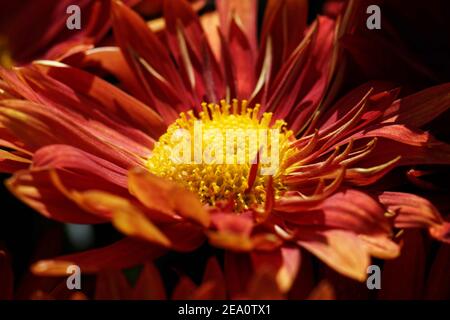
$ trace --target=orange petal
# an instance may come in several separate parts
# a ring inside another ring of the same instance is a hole
[[[362,282],[367,278],[366,271],[370,261],[369,251],[364,243],[354,233],[339,230],[315,231],[303,230],[298,236],[300,239],[297,243],[316,256],[333,269],[346,276]]]
[[[18,172],[14,176],[7,180],[6,185],[10,192],[22,201],[46,217],[54,219],[58,221],[74,223],[98,223],[108,221],[109,217],[106,215],[96,214],[92,214],[84,210],[78,205],[55,187],[52,181],[49,170],[39,170],[29,171],[27,170]]]
[[[101,270],[113,269],[117,270],[132,267],[141,264],[145,261],[159,257],[165,250],[160,247],[153,246],[143,242],[130,238],[125,238],[108,246],[83,252],[51,259],[47,260],[42,260],[32,265],[31,270],[33,273],[41,276],[67,276],[67,267],[71,265],[78,265],[83,273],[95,273],[103,271]]]
[[[382,259],[392,259],[398,257],[400,254],[400,246],[396,243],[387,237],[382,235],[378,236],[363,235],[359,235],[359,238],[363,240],[368,247],[371,256]]]
[[[131,205],[114,210],[112,221],[113,225],[120,231],[129,236],[135,237],[144,240],[167,247],[171,246],[171,241],[161,232],[159,228],[154,225],[145,215],[136,208]]]
[[[143,203],[147,207],[171,215],[177,214],[181,216],[192,220],[203,226],[207,227],[211,221],[208,213],[194,194],[188,191],[183,187],[168,180],[156,176],[144,170],[135,169],[129,172],[129,191]]]
[[[241,298],[247,299],[258,300],[276,300],[283,299],[283,295],[279,288],[276,278],[273,273],[271,269],[261,268],[256,270],[250,280],[246,293]]]
[[[313,290],[309,295],[307,299],[310,300],[335,300],[336,298],[332,284],[328,281],[326,280],[322,280]]]
[[[251,251],[254,247],[252,239],[244,235],[236,234],[229,232],[208,232],[207,234],[210,244],[215,247],[222,248],[234,251]]]

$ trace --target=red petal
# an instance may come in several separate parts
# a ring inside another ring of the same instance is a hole
[[[439,240],[450,243],[450,223],[444,221],[438,210],[427,200],[418,196],[411,194],[396,192],[383,192],[379,197],[380,202],[387,207],[390,212],[395,213],[395,226],[399,228],[428,228],[430,235]]]
[[[92,177],[93,180],[98,179],[103,180],[121,187],[122,188],[127,188],[127,170],[103,159],[78,149],[65,145],[51,145],[40,149],[36,152],[33,158],[33,169],[42,168],[62,169],[79,175],[85,177]],[[91,188],[95,189],[99,188],[98,180],[96,184],[93,184]]]
[[[212,215],[212,225],[219,231],[209,231],[207,234],[211,245],[221,248],[224,248],[235,251],[247,251],[253,249],[253,243],[250,236],[253,226],[253,222],[249,218],[228,213],[220,213]]]
[[[389,108],[385,112],[383,118],[385,122],[394,122],[404,124],[414,128],[418,128],[428,123],[450,108],[450,83],[429,88],[407,97],[398,100]]]
[[[219,11],[221,28],[222,32],[227,40],[230,33],[230,24],[233,19],[236,19],[240,24],[244,33],[250,44],[252,50],[256,51],[257,41],[257,20],[258,4],[256,0],[248,0],[246,1],[236,0],[217,1],[217,10]]]
[[[387,94],[392,97],[391,103],[393,102],[398,94],[398,90],[388,91],[396,88],[393,84],[386,82],[376,81],[373,81],[363,84],[352,90],[344,96],[334,103],[330,109],[326,111],[319,121],[317,126],[322,130],[331,126],[335,123],[346,114],[365,97],[368,92],[372,89],[372,94],[375,95],[381,93]]]
[[[154,106],[164,119],[167,125],[176,120],[178,112],[185,111],[190,103],[193,108],[193,102],[191,94],[187,90],[166,48],[152,31],[148,27],[144,20],[137,14],[125,6],[119,1],[113,1],[112,8],[113,27],[115,38],[127,61],[146,90],[147,96],[146,103]]]
[[[185,276],[183,276],[177,285],[172,295],[172,299],[175,300],[188,300],[193,298],[192,296],[195,291],[197,287],[192,280]]]
[[[142,164],[142,159],[136,154],[132,153],[126,148],[123,140],[124,136],[111,129],[104,127],[100,129],[93,123],[89,124],[88,120],[66,114],[56,108],[32,103],[22,100],[2,100],[0,103],[0,121],[7,128],[23,143],[28,151],[35,151],[44,146],[54,144],[68,144],[93,154],[117,164],[125,168],[133,167]],[[143,152],[143,146],[139,145],[140,152],[148,155],[150,151]],[[132,143],[133,149],[136,144]]]
[[[17,173],[11,178],[7,180],[6,184],[8,188],[15,196],[40,213],[45,216],[52,219],[63,222],[78,223],[99,223],[107,221],[109,217],[105,216],[91,214],[82,209],[74,202],[68,198],[56,188],[52,181],[49,170],[35,170],[33,171],[21,171]],[[68,175],[60,172],[63,180],[79,183],[86,183],[86,180],[79,177],[73,180],[73,175]],[[94,186],[93,180],[88,180],[88,185]]]
[[[450,145],[433,139],[421,146],[414,146],[414,141],[410,144],[406,144],[392,140],[381,138],[378,140],[376,145],[370,156],[357,163],[361,166],[367,167],[377,165],[381,163],[385,163],[401,155],[398,165],[434,164],[450,164]]]
[[[214,256],[208,260],[208,261],[202,283],[202,285],[194,292],[193,297],[197,300],[222,300],[226,299],[226,285],[223,273],[217,260]]]
[[[190,87],[196,91],[195,101],[198,106],[205,98],[211,102],[216,102],[220,99],[225,97],[225,90],[221,71],[218,63],[215,58],[197,15],[189,4],[184,0],[173,0],[171,1],[165,1],[164,12],[166,24],[166,32],[168,43],[175,58],[180,66],[186,82]]]
[[[254,52],[252,51],[251,44],[242,30],[235,20],[233,19],[230,26],[230,32],[228,42],[228,49],[232,58],[231,61],[232,62],[234,79],[236,82],[236,90],[237,88],[236,97],[238,99],[249,99],[256,85],[255,71],[255,63],[256,61]]]
[[[89,109],[96,109],[119,123],[125,123],[134,128],[137,128],[155,138],[159,138],[160,135],[164,133],[166,128],[160,116],[147,106],[102,79],[84,71],[64,65],[55,65],[42,60],[34,64],[44,71],[51,77],[69,87],[77,95],[78,99],[84,98],[86,106],[82,110],[83,115],[89,115],[95,119],[97,115]],[[136,134],[135,134],[132,139],[141,141]],[[52,88],[47,86],[47,96]],[[38,82],[43,85],[42,79]]]
[[[308,5],[307,1],[301,0],[269,0],[265,13],[261,35],[262,43],[262,50],[259,52],[265,52],[265,45],[267,45],[267,40],[270,38],[272,42],[272,46],[274,50],[274,69],[276,73],[279,70],[282,64],[292,53],[303,38],[303,35],[306,28]],[[295,30],[295,32],[288,32],[291,30]]]
[[[271,269],[262,268],[256,270],[251,278],[247,289],[245,293],[239,297],[239,299],[264,300],[279,300],[284,298],[284,297],[278,286],[277,282],[274,275],[271,271]]]
[[[118,270],[104,270],[98,274],[97,277],[94,300],[117,300],[130,298],[131,289],[122,271]]]
[[[150,263],[146,263],[143,268],[137,281],[136,285],[133,289],[132,298],[138,300],[166,300],[166,295],[163,281],[158,270],[154,265]]]
[[[106,270],[119,270],[136,266],[150,259],[154,259],[160,256],[165,250],[131,238],[125,238],[113,244],[102,248],[89,250],[84,252],[59,257],[47,260],[42,260],[34,264],[32,268],[33,273],[40,275],[55,276],[66,276],[67,267],[71,265],[78,265],[83,273],[97,273]]]
[[[0,150],[0,171],[3,172],[13,173],[20,170],[25,169],[30,166],[31,162],[32,161],[12,152],[9,152],[4,150]]]
[[[379,290],[379,298],[388,300],[395,299],[409,300],[414,299],[422,299],[425,273],[425,252],[423,238],[418,231],[411,230],[407,230],[404,235],[404,244],[401,251],[401,255],[397,259],[386,261],[383,266],[381,282],[381,290]]]
[[[62,62],[68,65],[75,67],[79,69],[90,70],[90,72],[100,73],[100,75],[107,74],[111,74],[120,81],[120,83],[132,96],[137,98],[142,101],[145,101],[145,92],[135,77],[132,70],[128,65],[119,47],[99,47],[88,50],[66,57]]]
[[[250,279],[253,273],[250,257],[249,255],[240,253],[233,253],[229,251],[226,251],[224,261],[224,271],[227,287],[227,292],[229,292],[231,299],[235,298],[240,295],[246,292]]]
[[[276,276],[276,281],[281,292],[286,293],[291,288],[299,270],[300,264],[300,252],[299,248],[293,248],[285,247],[275,251],[261,252],[256,251],[251,254],[254,269],[257,270],[263,268],[270,269],[272,273]]]

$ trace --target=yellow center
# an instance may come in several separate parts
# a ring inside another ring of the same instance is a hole
[[[168,127],[167,131],[155,145],[152,153],[147,162],[148,170],[158,176],[164,177],[182,184],[188,189],[198,195],[204,204],[215,205],[217,201],[233,201],[234,210],[238,212],[253,207],[257,207],[265,203],[268,183],[271,175],[274,193],[276,197],[285,189],[281,180],[287,164],[287,160],[293,151],[290,141],[292,137],[292,132],[285,129],[286,123],[281,120],[272,121],[272,113],[265,113],[259,116],[259,104],[252,108],[247,108],[247,100],[239,104],[237,100],[233,100],[231,105],[224,101],[219,105],[202,103],[203,110],[197,118],[192,111],[180,114],[180,118]]]

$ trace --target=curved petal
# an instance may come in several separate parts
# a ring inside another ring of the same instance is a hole
[[[428,123],[450,108],[450,84],[447,83],[429,88],[399,100],[392,104],[383,114],[383,121],[387,123],[393,122],[407,125],[415,128],[419,128]]]
[[[395,226],[399,228],[427,228],[432,236],[437,239],[445,242],[450,243],[450,223],[445,221],[444,220],[437,209],[427,200],[418,196],[412,194],[397,192],[384,192],[378,196],[380,201],[391,212],[395,214]]]
[[[222,73],[211,48],[197,14],[185,0],[164,1],[164,15],[166,23],[166,36],[171,52],[178,64],[183,78],[188,88],[195,93],[192,101],[198,105],[191,108],[198,107],[203,99],[212,102],[216,102],[225,97],[225,89],[223,81]]]
[[[170,247],[171,242],[163,232],[157,227],[142,213],[128,203],[126,202],[113,209],[113,213],[112,222],[117,229],[126,235],[137,238],[166,247]]]
[[[19,199],[46,217],[54,219],[61,222],[78,223],[85,223],[89,224],[105,222],[109,220],[109,216],[95,215],[91,214],[82,209],[74,202],[56,188],[52,180],[49,170],[44,169],[40,170],[27,170],[18,172],[6,181],[7,188]],[[77,175],[75,180],[73,175],[61,173],[60,174],[65,181],[77,182],[78,186],[83,185],[93,186],[93,181],[84,179]]]
[[[80,112],[85,116],[89,116],[95,119],[99,116],[93,111],[97,110],[111,119],[120,124],[125,123],[131,127],[138,129],[154,138],[158,138],[166,129],[161,117],[149,107],[100,78],[79,69],[62,64],[56,64],[50,61],[41,61],[34,62],[34,65],[51,77],[71,89],[71,91],[58,89],[65,93],[67,97],[76,95],[77,99],[83,99]],[[144,144],[149,143],[130,130],[124,132],[131,138]],[[52,90],[52,86],[46,86],[43,95],[50,96]],[[55,98],[55,102],[59,102],[63,100],[55,94],[51,98]],[[41,86],[46,82],[37,76],[37,80]],[[120,126],[116,129],[120,130]]]
[[[139,300],[166,300],[166,293],[163,281],[159,272],[157,268],[151,263],[146,263],[143,269],[140,274],[135,286],[132,290],[132,299]]]
[[[113,300],[126,299],[131,296],[131,288],[125,276],[121,270],[105,270],[98,273],[95,286],[95,291],[94,300]]]
[[[108,74],[117,78],[121,86],[134,97],[142,101],[145,101],[145,92],[140,84],[135,77],[132,70],[128,65],[126,60],[119,47],[99,47],[87,50],[68,56],[64,59],[61,62],[79,69],[87,69],[92,73],[100,75]]]
[[[219,264],[216,258],[212,256],[208,261],[206,266],[204,275],[202,280],[202,284],[193,292],[192,298],[196,300],[223,300],[227,298],[226,291],[226,286],[224,276]]]
[[[136,169],[129,172],[129,192],[139,199],[147,208],[157,210],[170,215],[176,214],[196,222],[205,227],[209,226],[210,220],[209,213],[205,210],[197,197],[183,187],[176,184],[166,179],[160,178],[144,170]]]
[[[328,281],[326,280],[322,280],[310,293],[307,298],[309,300],[336,300],[336,295],[334,291],[333,285]]]
[[[359,281],[364,281],[367,276],[366,271],[370,261],[370,257],[369,252],[366,246],[354,233],[340,230],[329,230],[321,232],[313,231],[307,231],[306,229],[299,233],[297,243],[316,256],[325,263],[338,272],[344,275]]]
[[[34,274],[45,276],[67,276],[67,267],[71,265],[78,265],[83,273],[97,273],[106,270],[119,270],[139,265],[146,261],[157,258],[166,251],[160,247],[156,247],[144,242],[129,238],[125,238],[108,246],[100,248],[46,260],[42,260],[35,263],[31,269]]]
[[[262,43],[260,52],[264,53],[268,40],[271,39],[274,50],[273,59],[273,65],[274,75],[280,68],[282,64],[290,55],[295,49],[303,38],[304,32],[306,29],[308,6],[307,0],[270,0],[267,5],[264,18],[261,34]],[[297,32],[288,32],[295,29]]]
[[[257,41],[257,22],[258,2],[255,0],[240,1],[242,0],[220,0],[216,2],[218,13],[219,11],[221,30],[227,40],[231,32],[230,29],[230,23],[234,18],[241,26],[242,30],[249,41],[251,48],[256,51]]]
[[[348,189],[330,196],[321,202],[315,204],[308,207],[299,207],[298,211],[292,211],[284,212],[280,210],[277,214],[287,221],[293,223],[293,226],[299,228],[298,234],[303,233],[303,228],[308,226],[332,228],[353,231],[358,234],[377,235],[384,235],[386,236],[391,234],[391,223],[384,215],[385,211],[381,205],[370,196],[360,191]],[[294,210],[295,206],[291,208]]]
[[[33,152],[42,147],[55,144],[68,144],[102,158],[125,168],[142,165],[143,161],[139,154],[149,156],[150,150],[144,151],[142,144],[137,147],[140,151],[133,149],[138,153],[134,153],[125,147],[124,136],[115,131],[105,127],[101,128],[97,128],[94,124],[85,119],[66,114],[58,109],[29,102],[22,100],[2,100],[0,103],[0,122],[7,128],[24,144],[24,148],[28,151]]]
[[[293,247],[284,247],[275,251],[261,252],[256,251],[251,253],[252,260],[255,270],[262,268],[270,268],[275,276],[279,287],[280,291],[284,293],[290,290],[290,289],[293,284],[299,270],[301,261],[300,256],[300,249]]]
[[[143,21],[139,15],[128,8],[119,1],[115,0],[112,4],[111,12],[113,21],[113,30],[116,41],[127,61],[130,67],[135,73],[139,82],[143,85],[146,93],[146,103],[155,108],[165,121],[167,125],[171,123],[176,119],[179,112],[185,111],[189,106],[194,108],[194,105],[191,93],[187,90],[179,73],[167,49],[158,38],[148,27],[144,20]]]
[[[127,188],[127,170],[116,165],[110,162],[79,149],[66,145],[50,145],[40,149],[34,154],[32,168],[35,169],[39,169],[43,168],[48,169],[59,169],[72,172],[84,177],[91,176],[93,181],[97,179],[103,180],[122,188]],[[99,184],[93,183],[92,187],[99,187]]]
[[[105,160],[83,151],[66,145],[51,145],[38,150],[34,156],[31,170],[18,171],[14,176],[7,181],[7,186],[12,193],[45,216],[61,221],[76,223],[98,223],[109,219],[111,215],[109,212],[96,212],[90,215],[86,210],[86,202],[81,193],[87,190],[98,189],[118,195],[128,196],[127,187],[127,170]]]

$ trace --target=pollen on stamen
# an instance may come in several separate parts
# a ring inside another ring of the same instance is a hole
[[[252,109],[246,101],[233,100],[230,104],[223,100],[218,104],[202,103],[200,112],[189,111],[185,113],[181,113],[178,119],[168,127],[167,131],[155,145],[152,153],[147,162],[148,170],[154,174],[180,183],[192,192],[196,193],[204,204],[214,205],[219,201],[233,201],[235,211],[240,212],[250,208],[265,205],[267,184],[271,175],[276,198],[285,189],[282,180],[288,157],[292,154],[292,132],[286,129],[286,123],[281,120],[273,120],[271,112],[260,115],[260,105],[256,104]],[[258,168],[256,176],[250,183],[249,179],[251,167],[256,164]]]

